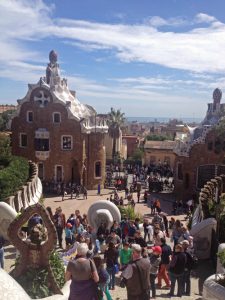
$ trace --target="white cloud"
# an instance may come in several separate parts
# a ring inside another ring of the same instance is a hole
[[[180,26],[188,24],[187,20],[185,18],[179,17],[166,19],[162,18],[159,16],[154,16],[150,18],[145,21],[150,25],[154,27],[158,27],[167,26]]]
[[[198,14],[197,14],[194,21],[197,23],[211,23],[217,21],[217,19],[213,16],[207,15],[209,14],[200,13]]]

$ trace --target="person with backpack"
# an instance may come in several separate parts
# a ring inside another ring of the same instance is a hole
[[[108,287],[110,278],[109,275],[109,274],[105,268],[104,267],[103,261],[101,257],[98,255],[97,255],[93,257],[93,260],[95,264],[98,273],[99,279],[98,286],[99,286],[101,290],[106,296],[107,300],[112,300],[112,298],[109,291]],[[103,300],[103,297],[100,299]]]
[[[181,244],[182,244],[184,254],[186,255],[186,262],[184,271],[182,279],[183,295],[188,296],[190,296],[191,290],[191,279],[190,281],[191,270],[193,269],[194,265],[194,259],[190,252],[188,250],[189,245],[189,241],[188,240],[184,240]]]

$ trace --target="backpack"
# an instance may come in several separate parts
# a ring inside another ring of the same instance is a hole
[[[187,260],[186,262],[186,266],[185,267],[189,270],[195,269],[197,267],[198,263],[198,258],[193,254],[191,254],[187,252],[185,252]]]

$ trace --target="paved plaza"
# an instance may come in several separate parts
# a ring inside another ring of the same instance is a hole
[[[78,208],[82,214],[87,213],[89,206],[97,200],[105,200],[110,197],[112,190],[104,189],[101,195],[97,195],[97,191],[88,191],[88,199],[83,200],[83,194],[77,199],[70,199],[70,195],[67,195],[64,201],[62,201],[62,197],[60,196],[45,197],[44,201],[44,205],[52,208],[53,214],[57,207],[61,206],[66,216],[66,218]],[[204,281],[207,277],[213,273],[213,269],[212,265],[210,261],[200,261],[197,269],[193,271],[191,282],[192,288],[192,292],[190,297],[184,296],[182,298],[184,300],[193,299],[198,300],[202,299],[201,296],[202,286]],[[166,212],[171,217],[173,194],[164,194],[152,194],[151,197],[156,197],[160,198],[162,211]],[[13,265],[15,257],[15,249],[10,245],[6,247],[5,256],[5,268],[8,273],[12,265]],[[118,286],[119,280],[119,273],[117,276],[117,284],[115,290],[110,291],[114,300],[126,300],[126,289],[121,288]],[[150,216],[150,209],[148,205],[141,198],[141,202],[135,205],[135,211],[140,213],[143,215]],[[163,288],[161,289],[157,289],[157,299],[167,299],[169,290]],[[184,223],[184,215],[174,217],[181,219]],[[119,192],[119,195],[124,196],[124,192]],[[136,194],[134,192],[134,198],[137,202]],[[174,296],[173,299],[181,299]]]

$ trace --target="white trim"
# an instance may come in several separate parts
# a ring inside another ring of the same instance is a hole
[[[56,124],[60,124],[61,122],[61,113],[59,112],[53,112],[52,115],[53,123]],[[59,116],[59,120],[60,118],[59,122],[55,122],[55,117],[54,119],[55,114],[58,114]]]
[[[27,111],[26,116],[26,121],[29,123],[33,123],[34,114],[33,111]],[[29,113],[32,113],[32,121],[29,120]]]
[[[28,138],[27,133],[23,132],[22,132],[20,133],[19,134],[19,146],[22,148],[27,148],[28,144]],[[21,137],[22,135],[26,135],[27,139],[27,145],[26,146],[22,146],[22,138]]]
[[[73,150],[73,136],[71,135],[61,135],[61,150],[65,151],[69,151]],[[63,146],[63,138],[65,137],[70,137],[71,139],[71,148],[68,149],[64,149]]]

